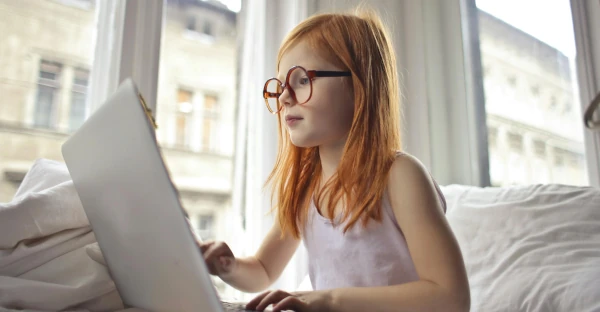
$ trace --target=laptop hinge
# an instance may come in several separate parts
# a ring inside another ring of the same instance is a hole
[[[158,128],[156,123],[155,119],[152,114],[152,110],[148,108],[144,99],[141,93],[138,93],[138,96],[141,104],[144,110],[144,111],[152,125],[156,129]]]

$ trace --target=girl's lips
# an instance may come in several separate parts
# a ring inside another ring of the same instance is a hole
[[[286,116],[286,122],[288,126],[292,126],[295,125],[303,119],[298,117],[294,117],[288,118]]]

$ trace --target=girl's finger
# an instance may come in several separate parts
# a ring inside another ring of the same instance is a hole
[[[256,310],[256,308],[258,305],[262,300],[265,297],[269,294],[271,293],[271,291],[268,291],[264,292],[254,298],[247,303],[245,308],[249,310]]]
[[[301,312],[309,310],[306,304],[306,303],[301,300],[297,297],[293,296],[288,296],[275,305],[273,307],[273,312],[278,312],[286,310],[292,310],[296,312]]]
[[[256,310],[260,311],[264,311],[268,306],[272,304],[275,305],[286,298],[292,296],[288,293],[280,290],[277,290],[272,292],[265,297],[263,299],[260,303],[256,308]]]

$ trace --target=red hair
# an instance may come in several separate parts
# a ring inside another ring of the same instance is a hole
[[[379,17],[373,11],[353,14],[324,14],[312,16],[295,27],[288,35],[280,47],[278,57],[278,68],[283,55],[300,41],[306,42],[328,61],[344,70],[351,71],[355,106],[353,121],[337,172],[323,185],[319,185],[322,169],[317,147],[303,148],[294,146],[279,118],[279,142],[276,163],[267,181],[272,187],[272,198],[283,233],[288,233],[300,239],[300,230],[307,220],[308,211],[312,197],[318,210],[323,203],[332,217],[337,203],[342,199],[345,206],[341,221],[348,221],[343,233],[360,221],[364,227],[370,219],[381,220],[381,201],[386,188],[388,175],[397,151],[401,149],[400,130],[399,86],[396,69],[396,60],[391,41]],[[322,203],[323,195],[329,195],[329,201]]]

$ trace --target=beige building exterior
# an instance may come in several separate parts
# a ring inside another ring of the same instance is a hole
[[[174,1],[168,0],[162,43],[157,108],[158,138],[168,166],[182,197],[182,201],[194,224],[204,238],[227,239],[224,222],[231,209],[231,192],[232,188],[237,57],[236,14],[215,1]],[[0,202],[7,202],[11,200],[20,182],[33,162],[40,157],[63,161],[60,150],[61,145],[89,114],[86,104],[86,96],[95,45],[96,17],[95,0],[0,0],[0,27],[3,31],[0,46]]]
[[[570,59],[558,50],[480,10],[479,18],[480,30],[480,43],[484,76],[490,160],[490,174],[492,185],[502,186],[515,184],[554,183],[582,185],[588,184],[587,173],[585,166],[582,121],[574,79],[575,75]]]

